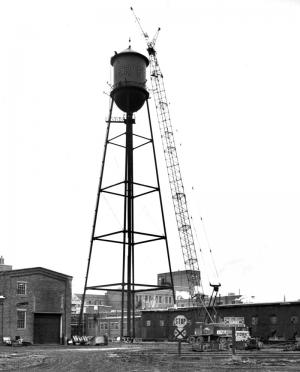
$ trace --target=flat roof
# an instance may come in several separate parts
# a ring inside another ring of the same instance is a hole
[[[288,301],[286,302],[274,302],[252,303],[233,304],[229,304],[219,305],[215,306],[216,310],[219,308],[233,308],[250,307],[254,307],[281,306],[286,306],[293,305],[300,306],[300,301]],[[182,311],[187,312],[185,311],[195,310],[195,311],[199,309],[199,307],[176,307],[178,308],[158,309],[144,309],[139,311],[144,312],[173,312]],[[212,307],[207,307],[210,308]]]
[[[43,274],[54,277],[58,277],[66,279],[71,279],[74,277],[55,271],[51,270],[41,267],[34,267],[32,268],[14,269],[12,270],[0,271],[0,275],[5,276],[11,276],[26,275]]]

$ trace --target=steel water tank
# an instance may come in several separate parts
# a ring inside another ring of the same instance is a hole
[[[118,107],[124,112],[131,113],[138,111],[143,105],[145,101],[149,96],[149,94],[146,88],[146,68],[149,64],[148,58],[141,54],[134,51],[129,46],[129,48],[120,53],[116,53],[111,59],[111,64],[113,67],[113,74],[114,78],[113,83],[113,88],[111,92],[111,95]]]

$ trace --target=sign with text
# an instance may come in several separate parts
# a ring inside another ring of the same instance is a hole
[[[249,331],[236,331],[236,341],[247,341],[250,337]]]
[[[173,325],[176,327],[174,331],[174,335],[176,339],[182,339],[186,337],[187,333],[185,329],[184,329],[188,322],[187,318],[183,315],[179,315],[174,318]]]
[[[245,325],[244,318],[245,317],[224,317],[224,324],[231,326],[243,326]]]
[[[218,336],[231,337],[232,335],[232,329],[219,329],[217,330],[217,334]]]

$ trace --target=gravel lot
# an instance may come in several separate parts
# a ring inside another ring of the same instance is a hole
[[[181,357],[177,351],[177,343],[154,343],[152,344],[112,344],[102,347],[94,347],[84,346],[80,347],[68,346],[56,346],[0,347],[0,371],[53,371],[57,372],[70,371],[138,372],[192,372],[199,371],[203,372],[220,371],[275,371],[279,372],[292,371],[300,371],[300,352],[283,352],[279,350],[269,350],[250,352],[238,352],[234,358],[229,352],[207,353],[192,352],[190,345],[183,343]]]

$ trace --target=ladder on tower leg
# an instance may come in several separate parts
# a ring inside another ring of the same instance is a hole
[[[174,135],[170,115],[168,102],[164,85],[163,76],[157,58],[155,45],[160,27],[151,42],[149,39],[148,34],[144,32],[139,20],[131,7],[134,16],[142,32],[147,44],[147,50],[149,55],[150,75],[152,88],[162,142],[164,154],[175,214],[180,241],[188,282],[190,295],[194,306],[201,306],[205,309],[206,315],[212,323],[212,318],[204,302],[200,288],[202,288],[199,266],[197,256],[192,230],[185,192],[179,164]]]

